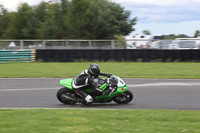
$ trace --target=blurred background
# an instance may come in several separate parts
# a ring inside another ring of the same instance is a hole
[[[115,60],[136,61],[140,59],[148,61],[156,60],[165,58],[167,60],[199,61],[197,49],[200,49],[200,27],[196,23],[199,19],[196,14],[200,11],[197,7],[200,3],[199,1],[192,0],[191,2],[175,0],[177,1],[155,1],[147,2],[143,1],[109,0],[36,0],[32,1],[26,0],[18,0],[10,2],[10,0],[2,0],[0,3],[0,52],[1,60],[24,60],[24,58],[28,58],[34,61],[37,60],[45,60],[46,57],[37,58],[38,50],[64,50],[77,49],[81,54],[80,50],[90,50],[92,49],[109,51],[114,54],[108,60]],[[159,55],[159,50],[173,50],[173,52],[167,52],[163,55]],[[189,57],[179,50],[188,50],[191,56]],[[127,52],[112,52],[116,49],[121,50],[130,50]],[[91,60],[106,60],[99,57]],[[145,56],[153,55],[153,58],[149,59]],[[60,59],[63,55],[57,55]],[[115,57],[113,56],[117,54],[120,56]],[[28,49],[28,57],[25,57],[27,53]],[[103,55],[100,52],[98,56]],[[152,52],[152,50],[156,50],[156,52]],[[176,57],[172,57],[172,55],[176,55]],[[130,60],[130,58],[134,58],[134,60]],[[55,61],[59,61],[57,58],[57,60],[51,59]],[[191,5],[189,9],[188,4]],[[174,53],[175,50],[179,51]],[[15,56],[19,53],[18,57]],[[57,54],[55,52],[51,54]],[[190,52],[192,50],[195,52]]]

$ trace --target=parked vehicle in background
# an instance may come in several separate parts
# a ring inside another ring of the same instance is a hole
[[[149,35],[135,35],[133,36],[126,41],[127,43],[126,48],[129,49],[136,49],[140,48],[138,49],[143,48],[150,48],[151,43],[154,37],[155,36]]]
[[[196,40],[195,42],[196,42],[198,49],[200,49],[200,40]]]
[[[135,41],[134,40],[133,45],[137,48],[149,48],[153,39],[153,36],[151,35],[134,35],[133,38]]]
[[[179,46],[177,44],[173,43],[171,45],[170,43],[168,49],[179,49]]]
[[[174,42],[170,45],[172,45],[172,44],[177,46],[177,49],[198,49],[198,47],[196,43],[196,41],[190,40],[177,40],[173,41]],[[172,48],[171,48],[169,49],[174,49]]]
[[[162,49],[198,49],[198,47],[196,41],[190,40],[159,40],[161,41],[156,41],[152,43],[151,48]]]
[[[196,45],[195,48],[192,49],[200,49],[200,35],[198,35],[197,38],[176,38],[176,40],[188,41],[195,41]],[[193,43],[194,42],[192,42],[192,43]],[[190,49],[191,49],[191,48],[190,47]]]
[[[126,49],[136,49],[136,46],[132,44],[126,44]]]
[[[172,40],[160,40],[158,41],[153,42],[152,41],[151,48],[162,49],[169,49],[169,45],[172,44]]]

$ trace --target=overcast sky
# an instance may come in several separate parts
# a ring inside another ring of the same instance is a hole
[[[136,31],[132,32],[131,35],[138,34],[142,34],[143,29],[144,30],[150,30],[152,34],[156,35],[179,34],[185,34],[189,36],[193,36],[196,30],[200,30],[200,0],[110,0],[117,3],[121,5],[121,6],[125,8],[125,10],[131,11],[131,18],[136,17],[138,17],[138,21],[135,27]],[[0,0],[0,4],[3,4],[5,8],[6,8],[10,11],[16,11],[16,9],[20,2],[25,2],[32,6],[33,5],[39,4],[42,0]],[[43,0],[46,1],[50,1],[48,0]]]

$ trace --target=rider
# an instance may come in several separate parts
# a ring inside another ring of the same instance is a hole
[[[80,95],[83,99],[84,98],[87,103],[92,103],[93,101],[93,99],[91,95],[88,94],[83,90],[89,87],[87,86],[91,87],[96,95],[101,95],[103,92],[103,90],[99,89],[97,86],[98,79],[96,79],[100,76],[98,75],[105,76],[106,76],[110,78],[113,75],[111,74],[100,72],[100,66],[97,64],[90,64],[89,69],[85,70],[82,72],[74,79],[73,83],[73,87],[76,93]]]

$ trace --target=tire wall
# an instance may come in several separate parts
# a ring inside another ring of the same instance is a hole
[[[91,61],[106,61],[104,62],[111,61],[120,61],[141,62],[172,62],[176,61],[183,62],[199,62],[200,60],[200,51],[199,49],[191,50],[173,50],[143,49],[91,49],[37,49],[36,52],[36,61],[51,62],[70,62]]]

